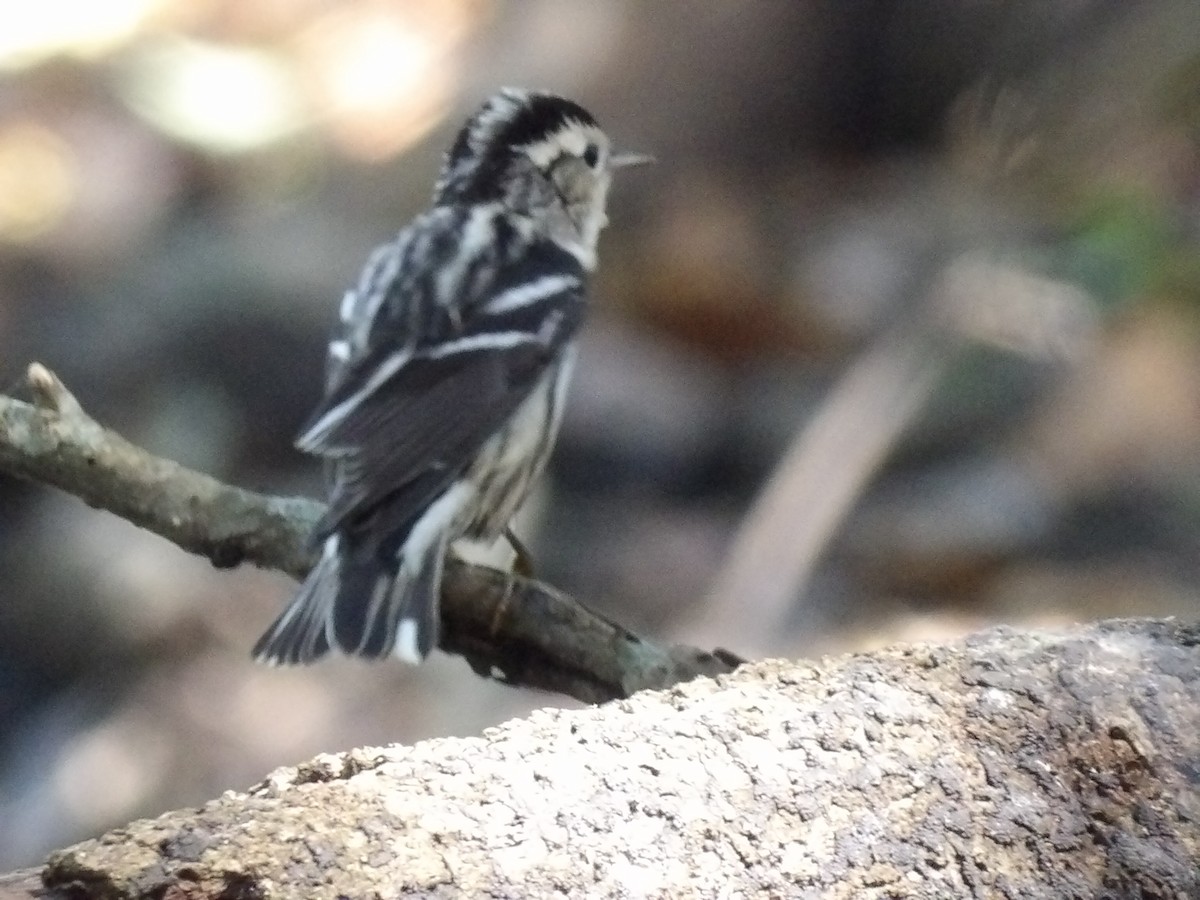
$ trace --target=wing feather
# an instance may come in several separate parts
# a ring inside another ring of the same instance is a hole
[[[470,232],[470,248],[455,244],[463,223],[437,209],[416,221],[389,247],[377,252],[354,297],[343,301],[344,317],[332,342],[328,391],[297,443],[302,450],[331,459],[330,507],[318,536],[369,514],[376,505],[401,499],[414,510],[388,510],[403,519],[443,491],[470,464],[488,438],[502,427],[559,354],[580,323],[583,311],[583,272],[574,258],[548,241],[515,247],[499,237],[506,224],[497,224],[497,240],[480,240],[478,221]],[[453,266],[437,265],[437,256],[464,250],[488,258],[457,260]],[[449,286],[453,303],[446,307],[446,271],[457,271],[460,282]],[[403,490],[420,482],[421,490]]]

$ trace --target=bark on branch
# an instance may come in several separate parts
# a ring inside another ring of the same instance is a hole
[[[216,567],[231,567],[246,561],[303,578],[314,560],[306,540],[323,507],[307,499],[266,496],[231,486],[150,454],[95,422],[56,376],[38,363],[27,372],[34,404],[0,395],[0,472],[56,486],[162,536],[186,550],[208,557]],[[451,560],[443,584],[441,649],[464,656],[477,673],[515,685],[547,689],[593,703],[624,697],[644,688],[660,688],[698,676],[730,671],[741,660],[726,651],[707,652],[683,645],[664,646],[641,638],[542,583]]]
[[[1200,897],[1200,629],[1167,622],[1123,621],[1057,634],[996,630],[953,646],[898,649],[814,665],[770,661],[593,709],[540,712],[472,739],[450,739],[331,755],[275,773],[245,794],[229,793],[203,807],[144,821],[54,854],[45,867],[0,879],[0,897],[142,898],[529,897],[1097,898]]]

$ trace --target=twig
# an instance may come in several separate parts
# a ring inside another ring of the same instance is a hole
[[[933,394],[940,379],[964,347],[973,342],[997,346],[1042,359],[1077,360],[1093,342],[1099,318],[1091,298],[1075,285],[1047,278],[994,254],[975,250],[924,261],[924,272],[900,287],[909,292],[900,307],[910,310],[849,367],[814,417],[803,426],[741,524],[725,564],[686,636],[695,640],[736,630],[752,652],[770,648],[774,637],[794,619],[820,557],[873,476]]]
[[[149,453],[95,422],[54,374],[36,362],[27,370],[33,405],[0,394],[0,472],[59,487],[94,507],[107,510],[225,568],[248,562],[303,578],[313,561],[306,538],[323,509],[313,500],[263,495],[234,487]],[[638,690],[664,687],[696,677],[731,671],[741,660],[725,651],[706,652],[687,646],[663,646],[644,640],[543,583],[451,559],[443,584],[441,649],[463,656],[477,673],[511,684],[556,691],[590,703],[626,697]]]
[[[902,330],[881,340],[849,369],[815,418],[802,429],[743,520],[725,564],[714,583],[707,603],[686,635],[691,638],[735,632],[744,636],[752,649],[768,647],[785,626],[825,547],[898,437],[926,401],[946,364],[945,355],[938,352],[914,330]],[[758,624],[748,629],[747,620]]]

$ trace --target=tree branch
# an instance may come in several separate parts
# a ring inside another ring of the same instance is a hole
[[[392,896],[654,896],[987,897],[1200,896],[1200,837],[1195,772],[1200,753],[1200,631],[1168,622],[1112,622],[1061,634],[995,631],[949,647],[903,648],[816,664],[762,662],[716,681],[705,679],[591,709],[543,711],[475,738],[352,751],[276,772],[247,794],[228,793],[204,806],[137,823],[53,854],[45,866],[0,877],[0,898],[182,898]],[[308,562],[304,538],[320,507],[308,501],[257,496],[154,458],[93,422],[49,371],[31,369],[35,406],[0,397],[0,469],[58,485],[226,565],[245,560],[302,574]],[[445,647],[511,682],[552,687],[589,700],[613,697],[735,660],[646,643],[538,584],[456,563],[444,597]]]
[[[306,539],[323,508],[316,501],[263,495],[237,488],[152,455],[95,422],[53,373],[36,362],[27,371],[34,404],[0,395],[0,471],[60,488],[208,559],[219,568],[248,562],[303,578],[314,560]],[[741,661],[726,651],[707,652],[681,645],[663,646],[641,638],[542,583],[451,559],[443,582],[441,649],[463,656],[477,673],[512,684],[556,691],[590,703],[622,698],[642,689],[664,687],[702,675],[728,672]]]

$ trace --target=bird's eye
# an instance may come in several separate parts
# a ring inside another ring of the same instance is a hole
[[[599,160],[599,148],[594,144],[588,144],[585,149],[582,155],[583,161],[590,167],[594,168],[597,164]]]

